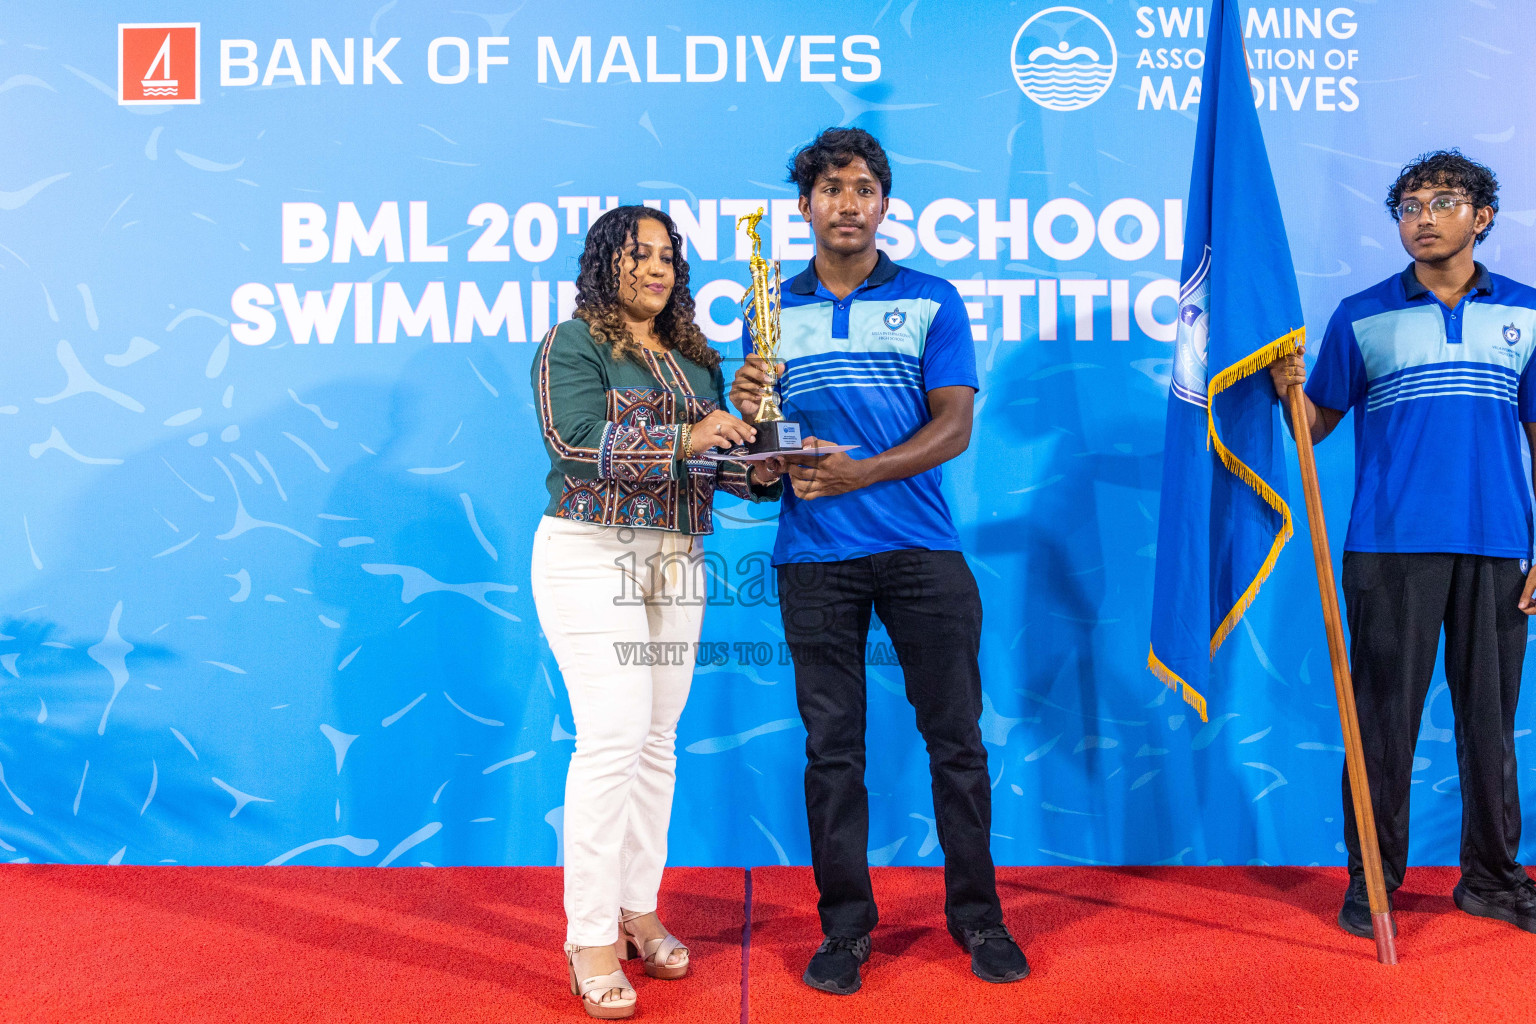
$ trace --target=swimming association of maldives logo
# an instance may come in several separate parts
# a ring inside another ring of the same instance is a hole
[[[199,23],[142,23],[138,24],[119,24],[118,102],[123,105],[146,104],[196,104],[200,102]]]
[[[906,318],[906,313],[897,308],[884,314],[883,321],[886,327],[890,330],[894,331],[900,328],[904,325]]]
[[[1040,11],[1023,24],[1013,40],[1012,67],[1018,85],[1031,100],[1050,110],[1068,112],[1086,108],[1107,93],[1115,76],[1118,56],[1113,38],[1102,22],[1087,12],[1073,7],[1057,6]]]

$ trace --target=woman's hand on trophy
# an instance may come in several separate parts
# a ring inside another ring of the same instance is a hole
[[[769,385],[768,378],[769,362],[754,353],[747,356],[743,364],[735,373],[730,393],[730,402],[746,417],[755,416],[759,410],[761,395]],[[776,375],[784,373],[785,365],[779,362],[776,369]]]
[[[722,410],[715,410],[692,426],[692,446],[695,452],[699,453],[712,448],[729,448],[752,441],[756,436],[756,430],[744,421]]]

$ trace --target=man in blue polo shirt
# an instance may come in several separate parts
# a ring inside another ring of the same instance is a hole
[[[1352,641],[1351,658],[1360,726],[1388,893],[1400,886],[1406,867],[1414,751],[1443,626],[1463,807],[1461,877],[1452,894],[1459,909],[1536,931],[1536,888],[1517,859],[1521,827],[1513,730],[1536,576],[1531,570],[1532,508],[1520,434],[1536,447],[1536,382],[1531,379],[1536,333],[1536,290],[1497,275],[1473,260],[1473,247],[1488,236],[1499,204],[1494,174],[1453,150],[1430,153],[1403,169],[1386,201],[1413,262],[1401,273],[1343,301],[1329,323],[1303,394],[1312,439],[1321,442],[1351,408],[1355,412],[1356,489],[1343,560],[1343,586]],[[1347,773],[1343,800],[1350,880],[1338,923],[1353,935],[1373,935]],[[1304,382],[1304,362],[1299,355],[1275,363],[1270,372],[1279,391]]]
[[[794,657],[797,700],[807,732],[806,800],[823,941],[803,976],[810,986],[840,995],[857,991],[877,917],[868,868],[868,802],[865,784],[865,647],[872,610],[885,625],[903,668],[907,693],[929,753],[937,831],[945,855],[946,917],[951,935],[970,952],[973,973],[990,982],[1016,981],[1028,975],[1027,961],[1004,925],[990,850],[991,787],[979,725],[982,702],[978,655],[982,613],[980,598],[940,489],[941,465],[968,447],[977,377],[968,316],[952,284],[895,264],[875,246],[875,231],[886,212],[891,183],[888,159],[879,142],[862,129],[828,129],[796,154],[788,168],[816,240],[816,259],[783,289],[779,385],[784,415],[814,437],[858,447],[852,453],[791,460],[774,554],[786,640]],[[757,411],[767,366],[750,352],[734,380],[731,399],[749,420]]]

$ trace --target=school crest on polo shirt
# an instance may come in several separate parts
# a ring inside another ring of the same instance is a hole
[[[898,307],[884,314],[883,318],[883,322],[887,328],[892,331],[898,330],[905,324],[906,320],[907,314]]]
[[[1503,326],[1503,337],[1506,343],[1511,346],[1518,344],[1521,338],[1521,330],[1513,323]]]

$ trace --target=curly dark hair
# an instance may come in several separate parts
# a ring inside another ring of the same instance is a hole
[[[1389,190],[1386,205],[1394,221],[1400,220],[1397,207],[1403,195],[1427,187],[1443,187],[1464,191],[1477,209],[1488,207],[1498,214],[1498,180],[1490,169],[1465,157],[1457,148],[1423,154],[1405,166]],[[1475,243],[1482,243],[1494,226],[1491,219],[1488,226],[1476,236]]]
[[[862,158],[881,186],[883,199],[891,194],[892,179],[889,162],[885,150],[875,137],[863,129],[834,127],[823,130],[814,140],[796,152],[788,164],[788,181],[798,186],[801,198],[809,196],[816,181],[829,167],[844,168],[855,158]]]
[[[638,225],[643,218],[656,221],[666,229],[672,245],[675,280],[667,304],[655,318],[655,332],[663,344],[709,370],[720,364],[721,354],[711,347],[694,321],[695,305],[689,286],[689,266],[684,256],[682,241],[673,221],[665,213],[645,206],[618,206],[602,215],[590,226],[580,260],[574,317],[587,323],[596,343],[609,345],[616,358],[639,358],[642,347],[620,317],[618,261],[625,253],[638,260]]]

